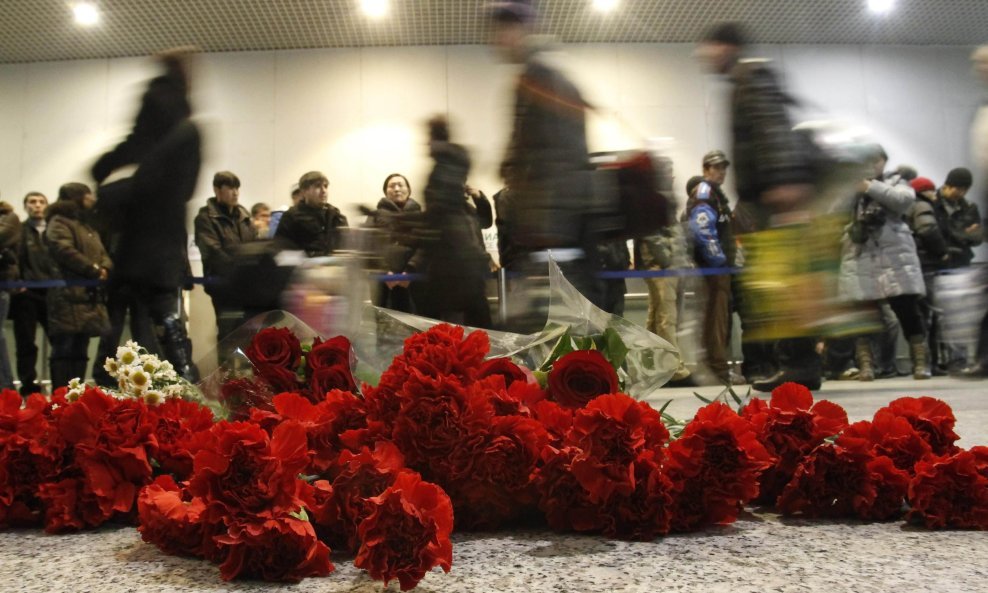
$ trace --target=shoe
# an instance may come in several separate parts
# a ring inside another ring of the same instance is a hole
[[[36,383],[28,384],[20,386],[19,392],[23,397],[27,397],[33,394],[38,393],[43,394],[43,390],[42,386]]]
[[[693,375],[691,374],[679,379],[672,379],[667,382],[663,387],[675,388],[684,387],[698,387],[700,386],[696,381]]]
[[[844,371],[839,375],[838,380],[858,380],[860,371],[857,367],[850,367]]]
[[[742,386],[747,384],[746,378],[741,374],[737,372],[732,369],[729,373],[730,386]]]
[[[873,358],[870,341],[866,338],[858,338],[855,343],[855,355],[856,361],[859,371],[857,379],[863,382],[875,381],[875,373],[873,363]]]
[[[923,380],[930,379],[932,375],[928,359],[927,337],[924,335],[911,336],[909,340],[910,354],[912,365],[912,375],[915,380]]]
[[[806,371],[792,370],[780,370],[773,376],[760,381],[753,382],[751,385],[754,390],[762,392],[770,392],[785,383],[792,382],[803,385],[812,391],[820,389],[821,383],[821,379],[819,374],[812,374]]]
[[[950,375],[960,379],[973,380],[988,378],[988,364],[979,362],[965,368]]]

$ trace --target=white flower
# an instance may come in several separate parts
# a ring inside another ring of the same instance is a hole
[[[132,340],[128,340],[125,342],[125,346],[135,351],[138,351],[142,349],[142,348],[136,341]]]
[[[134,363],[138,360],[138,353],[136,349],[129,347],[132,342],[128,341],[126,346],[118,347],[116,354],[116,357],[122,365],[130,365]]]
[[[69,380],[68,389],[73,391],[82,389],[83,385],[80,378],[76,377]]]
[[[151,357],[144,360],[141,367],[145,372],[149,374],[153,374],[159,369],[160,363],[155,358]]]
[[[144,396],[144,401],[149,405],[157,405],[161,403],[164,399],[164,395],[160,391],[154,390],[149,390]]]
[[[141,368],[137,368],[130,371],[129,380],[133,385],[136,390],[142,391],[146,390],[150,387],[151,381],[151,376]]]
[[[111,376],[115,377],[119,369],[119,364],[117,360],[113,358],[107,357],[103,367]]]
[[[184,390],[183,386],[179,384],[172,384],[163,388],[164,393],[168,397],[179,397],[183,394]]]
[[[78,400],[81,396],[83,392],[83,389],[71,389],[66,394],[66,399],[70,402],[74,402]]]

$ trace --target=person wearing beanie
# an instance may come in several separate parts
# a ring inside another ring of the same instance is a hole
[[[948,252],[946,240],[940,228],[935,211],[935,204],[937,200],[936,187],[933,181],[926,177],[917,177],[909,183],[916,195],[916,201],[907,213],[905,218],[912,232],[920,262],[926,290],[926,296],[920,300],[920,308],[927,325],[927,345],[929,350],[931,374],[940,376],[946,373],[940,363],[939,345],[940,341],[941,315],[933,305],[935,301],[935,278],[938,272],[943,269],[948,260]]]
[[[760,231],[789,220],[799,220],[806,212],[813,197],[814,165],[803,138],[793,130],[793,123],[787,111],[787,95],[767,61],[741,60],[748,41],[740,23],[718,23],[706,31],[699,43],[695,53],[712,74],[728,77],[733,87],[729,109],[733,144],[730,150],[738,199],[735,214],[739,220],[750,221],[745,225],[748,232]],[[788,381],[799,383],[811,389],[818,389],[821,384],[821,362],[814,339],[809,337],[793,337],[776,341],[760,342],[765,351],[773,352],[773,366],[780,370],[760,381],[752,381],[753,390],[769,392]]]
[[[955,269],[969,266],[974,256],[972,248],[981,244],[983,240],[980,212],[976,204],[967,200],[966,196],[973,183],[973,177],[971,171],[965,168],[955,168],[949,172],[944,183],[935,194],[937,198],[934,203],[935,211],[941,230],[947,242],[949,258],[944,268]]]

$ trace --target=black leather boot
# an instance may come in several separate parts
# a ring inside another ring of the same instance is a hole
[[[176,315],[169,315],[162,321],[161,334],[159,338],[167,360],[172,364],[178,374],[183,378],[192,383],[197,383],[200,379],[198,369],[192,360],[192,345],[184,325]]]

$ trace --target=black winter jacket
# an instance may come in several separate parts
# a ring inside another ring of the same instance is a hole
[[[980,226],[982,222],[977,205],[962,198],[954,202],[949,202],[941,196],[938,189],[938,198],[934,205],[934,210],[942,233],[947,243],[949,257],[946,267],[951,268],[965,267],[971,264],[974,256],[972,248],[981,244],[983,240],[984,229]],[[969,232],[967,229],[978,223],[977,229]]]
[[[347,218],[336,208],[328,204],[313,206],[302,202],[291,208],[280,218],[274,239],[285,242],[292,247],[304,250],[309,257],[328,256],[340,247],[341,239],[339,228],[348,226]]]
[[[257,232],[251,221],[250,213],[242,206],[237,205],[232,210],[220,204],[215,197],[211,197],[199,211],[194,221],[195,241],[202,256],[204,275],[209,276],[224,276],[231,271],[235,249],[239,245],[257,240]],[[212,291],[208,283],[206,287],[207,293]]]

